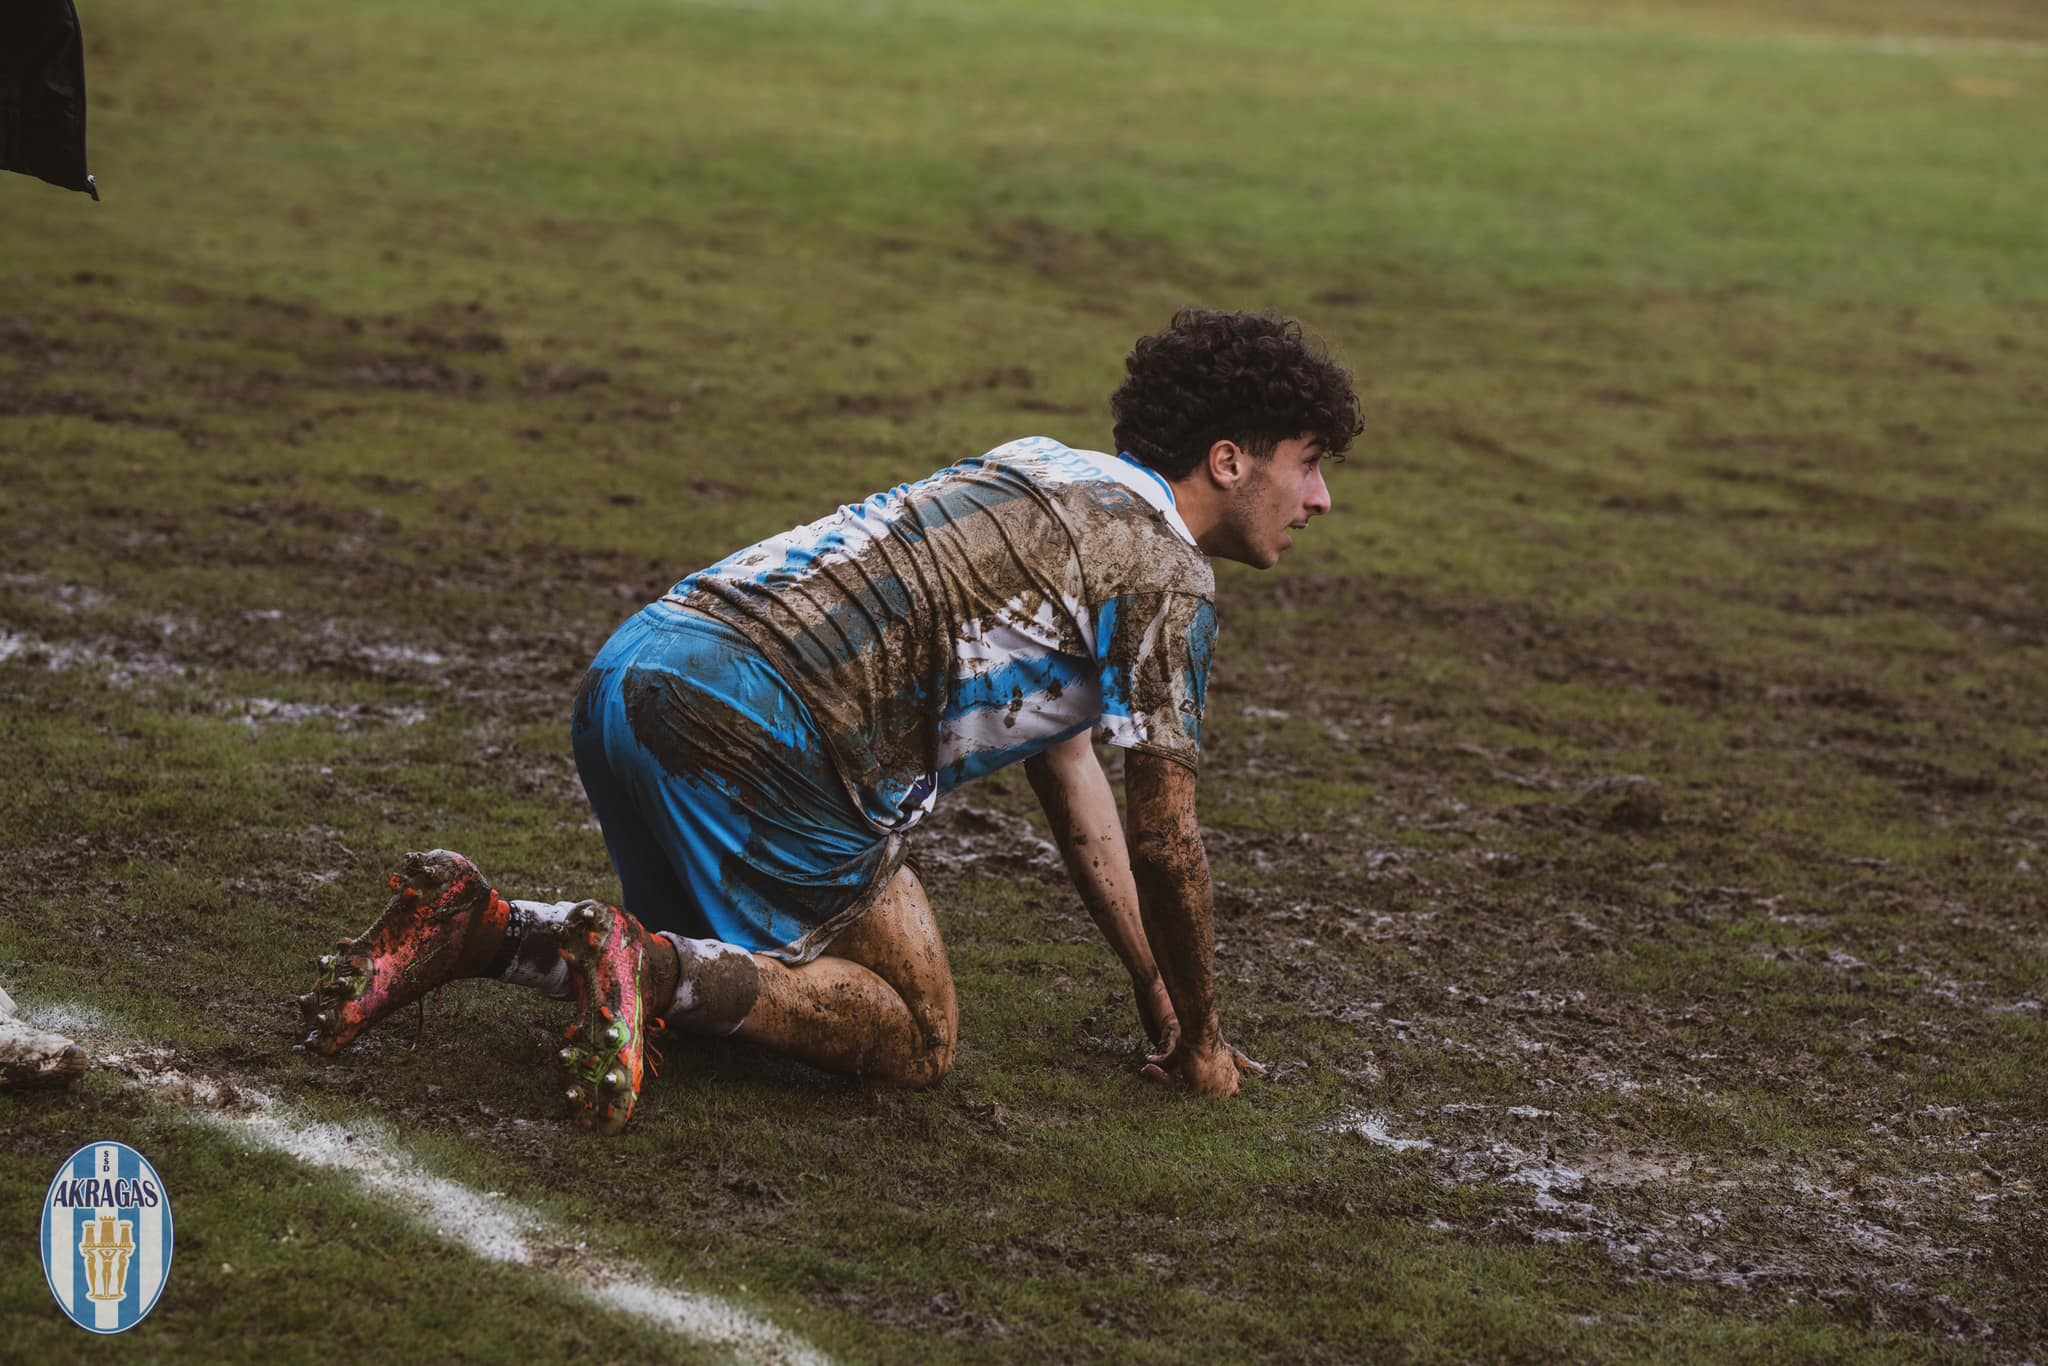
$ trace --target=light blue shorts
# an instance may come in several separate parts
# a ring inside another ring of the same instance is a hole
[[[837,934],[864,914],[903,862],[902,840],[874,828],[847,793],[809,709],[742,634],[709,618],[657,602],[622,624],[595,659],[577,696],[571,735],[578,769],[623,889],[625,906],[650,929],[721,941],[802,964],[822,953]]]

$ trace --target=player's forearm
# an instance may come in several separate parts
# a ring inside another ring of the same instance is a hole
[[[1204,853],[1198,836],[1191,841],[1137,837],[1131,861],[1137,885],[1141,917],[1150,947],[1185,1037],[1190,1043],[1206,1045],[1220,1042],[1221,1033],[1215,1007],[1213,931],[1211,913],[1211,890]]]
[[[1215,1004],[1213,891],[1193,799],[1194,774],[1169,761],[1134,755],[1129,766],[1130,859],[1144,931],[1180,1024],[1184,1041],[1198,1048],[1221,1047],[1222,1037]]]
[[[1142,993],[1159,977],[1140,917],[1136,884],[1113,792],[1084,734],[1026,763],[1026,774],[1044,811],[1068,873],[1089,914]]]

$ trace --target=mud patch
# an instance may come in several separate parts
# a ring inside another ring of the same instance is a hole
[[[0,662],[87,674],[125,691],[177,684],[208,697],[214,711],[256,729],[320,720],[344,730],[421,724],[430,710],[420,704],[336,702],[233,695],[218,671],[259,669],[286,676],[419,686],[462,702],[543,700],[542,689],[569,671],[568,653],[527,659],[486,637],[460,647],[451,642],[428,645],[383,626],[339,617],[304,618],[276,609],[253,608],[215,617],[134,616],[117,596],[96,587],[13,573],[0,581],[33,603],[29,616],[41,616],[43,626],[77,626],[81,634],[67,639],[29,629],[0,626]]]
[[[1428,1151],[1436,1146],[1431,1140],[1418,1138],[1397,1138],[1390,1133],[1386,1115],[1346,1110],[1333,1124],[1334,1132],[1355,1134],[1374,1146],[1397,1152]]]
[[[942,886],[968,870],[983,866],[1009,871],[1028,871],[1040,879],[1065,885],[1065,872],[1058,849],[1028,817],[970,803],[957,795],[941,802],[911,836],[911,857],[922,880]]]
[[[216,710],[242,723],[254,734],[274,725],[323,720],[344,732],[366,727],[413,727],[425,721],[429,713],[424,707],[286,702],[273,698],[257,697],[217,703]]]
[[[132,690],[168,682],[188,684],[210,691],[219,686],[208,670],[180,663],[159,652],[136,648],[116,640],[53,642],[37,636],[0,628],[0,665],[11,661],[56,672],[83,672],[117,689]],[[422,723],[428,715],[426,708],[412,705],[342,704],[290,701],[261,696],[219,699],[212,704],[215,713],[244,725],[253,733],[275,726],[323,720],[343,731],[382,726],[409,727]]]
[[[1065,286],[1073,292],[1075,311],[1121,316],[1125,311],[1123,302],[1152,283],[1164,281],[1189,287],[1209,283],[1210,272],[1194,259],[1161,242],[1103,230],[1084,232],[1065,228],[1036,217],[989,219],[978,226],[987,250],[968,259],[987,260],[1009,269],[1024,269],[1041,280]]]
[[[1874,1323],[1919,1322],[1961,1341],[1986,1341],[1998,1331],[1992,1318],[1936,1288],[1978,1257],[1970,1248],[1932,1236],[1947,1214],[1983,1222],[1988,1203],[2033,1198],[2031,1182],[1992,1171],[1966,1180],[1927,1164],[1890,1175],[1858,1163],[1851,1174],[1829,1177],[1798,1164],[1748,1159],[1713,1166],[1691,1152],[1633,1146],[1574,1123],[1568,1115],[1543,1107],[1455,1104],[1399,1122],[1380,1112],[1341,1111],[1328,1130],[1423,1164],[1442,1187],[1491,1186],[1505,1202],[1492,1216],[1464,1225],[1467,1234],[1595,1248],[1629,1276],[1712,1285],[1723,1290],[1861,1309]]]
[[[271,1109],[275,1102],[267,1094],[240,1086],[225,1078],[197,1070],[170,1048],[144,1047],[102,1055],[96,1065],[128,1077],[160,1101],[193,1110],[217,1110],[242,1113]]]
[[[0,664],[15,661],[56,671],[79,671],[91,673],[118,688],[132,688],[149,681],[186,678],[187,668],[154,651],[131,649],[111,640],[52,642],[31,634],[0,628]]]

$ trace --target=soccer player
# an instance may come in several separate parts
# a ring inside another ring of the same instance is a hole
[[[732,1036],[883,1085],[929,1087],[951,1069],[958,1034],[955,988],[933,908],[905,856],[906,836],[947,791],[1021,761],[1083,903],[1129,973],[1153,1055],[1144,1074],[1210,1096],[1236,1093],[1241,1072],[1261,1070],[1225,1040],[1215,1006],[1211,885],[1194,800],[1215,624],[1213,556],[1270,569],[1331,500],[1321,469],[1363,430],[1350,375],[1294,322],[1267,314],[1188,310],[1136,344],[1112,401],[1115,456],[1036,437],[1015,441],[748,548],[688,577],[620,627],[593,662],[576,699],[571,741],[623,892],[623,904],[504,901],[466,858],[443,850],[409,856],[380,921],[323,962],[315,989],[300,999],[306,1047],[331,1055],[376,1021],[454,977],[495,976],[579,1001],[561,1056],[570,1107],[584,1125],[615,1133],[627,1123],[641,1089],[649,1029]],[[1126,750],[1127,835],[1091,737]]]

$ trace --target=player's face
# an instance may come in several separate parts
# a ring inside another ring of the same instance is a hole
[[[1292,532],[1302,529],[1312,517],[1329,511],[1333,503],[1321,469],[1325,450],[1317,437],[1303,437],[1281,441],[1266,460],[1251,459],[1251,472],[1234,491],[1226,518],[1231,544],[1224,556],[1261,568],[1271,568],[1293,544]]]

